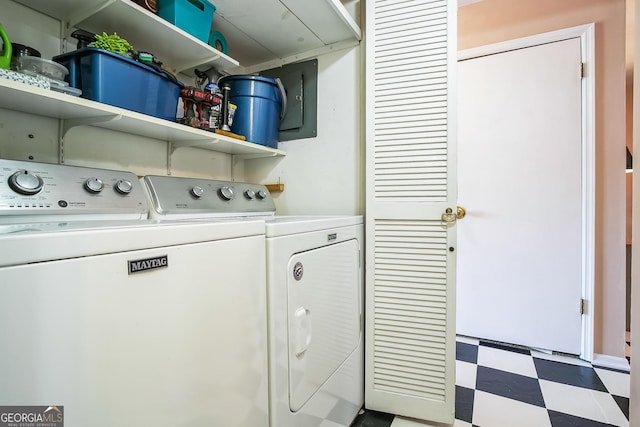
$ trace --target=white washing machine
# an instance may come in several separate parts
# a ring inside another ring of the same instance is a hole
[[[148,205],[137,177],[131,173],[67,166],[0,160],[0,351],[0,412],[14,405],[14,413],[39,412],[45,418],[54,406],[68,427],[209,426],[268,427],[268,398],[265,266],[259,261],[265,258],[265,222],[258,220],[195,222],[148,221]]]
[[[152,206],[151,213],[154,218],[217,221],[226,218],[263,219],[266,223],[266,257],[269,337],[269,375],[270,427],[349,427],[364,402],[363,343],[363,221],[361,216],[276,216],[274,201],[265,186],[245,183],[171,177],[148,176],[143,179]],[[245,268],[254,268],[260,261],[256,260]]]

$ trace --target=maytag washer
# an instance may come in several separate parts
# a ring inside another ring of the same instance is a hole
[[[187,178],[148,176],[143,179],[151,202],[151,215],[156,218],[202,219],[208,221],[241,216],[250,219],[262,218],[266,223],[266,258],[268,303],[270,427],[349,427],[363,404],[363,268],[363,222],[361,216],[276,216],[274,200],[263,185]],[[256,259],[247,269],[256,268],[264,261]]]
[[[69,166],[0,160],[0,373],[0,404],[14,406],[36,405],[53,406],[63,414],[65,427],[203,426],[268,427],[268,400],[265,269],[258,261],[265,258],[265,226],[263,221],[176,222],[148,220],[148,204],[138,178],[131,173]]]

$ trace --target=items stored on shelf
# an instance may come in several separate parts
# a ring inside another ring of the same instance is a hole
[[[173,24],[207,44],[211,27],[216,7],[207,0],[158,0],[158,15],[169,22]]]
[[[224,54],[228,54],[228,44],[226,39],[220,31],[214,31],[212,30],[209,35],[208,44]]]
[[[135,3],[156,14],[157,14],[157,4],[156,0],[131,0]]]
[[[230,128],[231,132],[245,136],[248,141],[276,149],[279,141],[279,130],[280,122],[286,110],[286,94],[284,88],[279,80],[255,75],[230,75],[220,79],[218,83],[221,87],[230,86],[228,101],[237,106],[237,111],[233,122]]]
[[[175,121],[180,90],[183,85],[170,74],[121,55],[97,48],[89,47],[65,54],[56,56],[53,60],[69,68],[69,82],[71,86],[82,90],[82,97],[100,102],[168,120]]]
[[[12,46],[8,36],[1,24],[0,25],[0,39],[2,39],[4,46],[4,50],[2,56],[0,56],[0,69],[6,69],[6,70],[10,69],[12,53]]]

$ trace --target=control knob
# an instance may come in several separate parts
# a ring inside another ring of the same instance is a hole
[[[263,190],[259,190],[256,195],[257,195],[257,198],[261,200],[266,198],[267,197],[267,193]]]
[[[234,193],[232,188],[228,186],[222,186],[218,191],[219,196],[223,199],[223,200],[228,201],[232,200],[234,197]]]
[[[129,194],[132,191],[133,187],[132,183],[130,181],[123,179],[117,181],[114,187],[116,191],[120,194],[125,195]]]
[[[84,182],[84,186],[85,190],[91,193],[95,194],[99,193],[104,189],[104,185],[103,181],[98,178],[94,177],[88,179]]]
[[[204,189],[201,187],[196,185],[196,186],[193,187],[190,192],[193,197],[199,198],[203,196],[204,194]]]
[[[20,194],[25,195],[34,195],[40,192],[44,185],[42,178],[26,170],[20,170],[11,175],[8,182],[11,189]]]
[[[245,191],[245,197],[250,200],[254,199],[256,194],[254,193],[256,192],[251,189],[249,189]]]

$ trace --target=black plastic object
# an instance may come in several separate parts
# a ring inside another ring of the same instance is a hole
[[[232,131],[228,124],[228,111],[229,97],[229,93],[231,89],[231,86],[227,84],[222,84],[221,90],[223,95],[221,113],[221,120],[220,129],[226,131]]]
[[[21,56],[26,56],[41,57],[41,53],[37,50],[28,46],[12,42],[11,41],[12,48],[12,52],[10,64],[10,68],[13,70],[17,70],[18,64],[18,58]],[[0,56],[4,51],[4,43],[2,46],[2,51],[0,51]]]
[[[12,42],[12,57],[26,56],[30,56],[41,57],[41,53],[37,50],[28,46]]]
[[[87,47],[91,43],[95,40],[95,34],[81,29],[77,29],[71,33],[71,37],[75,38],[78,40],[76,48],[79,49]]]

